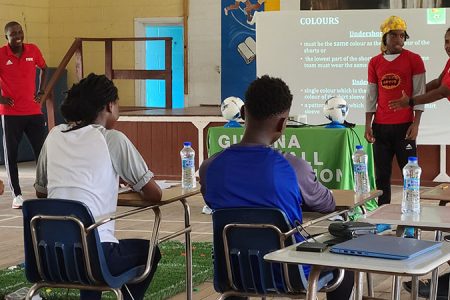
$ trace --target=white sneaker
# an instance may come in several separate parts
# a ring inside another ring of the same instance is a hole
[[[206,205],[205,205],[202,210],[202,214],[204,214],[211,215],[212,213],[212,209],[210,208]]]
[[[23,199],[22,195],[19,195],[17,196],[13,199],[12,206],[13,209],[20,209],[22,207],[24,199]]]

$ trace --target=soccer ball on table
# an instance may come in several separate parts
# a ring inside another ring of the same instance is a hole
[[[349,108],[346,102],[343,98],[336,96],[329,98],[325,103],[323,107],[323,110],[324,116],[332,122],[330,127],[340,127],[342,128],[344,126],[338,126],[344,123],[346,118],[347,117]]]
[[[229,121],[224,127],[241,127],[241,125],[237,122],[241,117],[240,111],[244,103],[240,98],[231,96],[223,100],[223,101],[221,105],[221,112],[223,117]]]

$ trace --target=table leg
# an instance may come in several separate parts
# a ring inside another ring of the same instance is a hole
[[[430,298],[428,299],[434,300],[437,298],[438,280],[438,268],[437,268],[432,271],[432,272],[430,284]]]
[[[374,297],[373,282],[373,277],[371,273],[367,272],[366,275],[368,295],[370,297]]]
[[[432,272],[430,284],[430,299],[435,299],[437,298],[438,280],[438,268],[437,268],[432,271]],[[435,233],[435,241],[441,241],[442,239],[442,231],[438,230],[436,230]]]
[[[412,276],[412,280],[411,295],[411,299],[416,300],[418,299],[418,287],[419,283],[418,280],[418,276]]]
[[[192,246],[190,234],[191,231],[190,226],[190,209],[187,203],[186,199],[182,199],[181,201],[183,205],[185,214],[185,229],[190,229],[185,231],[185,237],[186,260],[186,296],[188,300],[192,299],[193,286],[192,277]]]
[[[450,293],[449,291],[447,299],[450,300]],[[449,278],[449,287],[450,285],[450,276]]]
[[[421,239],[421,229],[419,228],[415,228],[414,233],[414,238],[417,239]]]
[[[317,297],[318,281],[321,271],[322,267],[320,266],[312,265],[309,276],[308,281],[308,287],[306,295],[306,300],[316,300]]]
[[[402,237],[404,234],[405,227],[401,225],[398,225],[396,229],[396,236],[398,237]]]
[[[392,292],[391,298],[394,300],[400,300],[400,277],[398,276],[393,276],[393,280],[392,289],[391,294]]]
[[[362,300],[363,296],[363,273],[364,272],[354,271],[354,299],[357,300]]]

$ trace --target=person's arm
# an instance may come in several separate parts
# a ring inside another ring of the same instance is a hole
[[[445,84],[441,84],[439,87],[425,94],[413,97],[413,101],[412,101],[414,105],[421,104],[425,104],[434,102],[443,98],[449,97],[450,95],[450,89]],[[408,101],[409,103],[409,98]]]
[[[370,143],[374,143],[375,142],[375,138],[373,135],[372,124],[373,118],[375,114],[374,112],[366,112],[365,119],[365,131],[364,136],[366,140]]]
[[[378,95],[378,88],[377,84],[373,83],[369,83],[367,87],[366,94],[366,107],[365,130],[365,135],[364,133],[365,138],[369,143],[373,143],[375,140],[372,129],[372,122],[376,111]]]
[[[160,202],[162,197],[162,192],[160,188],[156,183],[154,179],[154,174],[149,170],[145,161],[131,142],[123,133],[115,130],[105,130],[105,136],[112,161],[113,167],[120,178],[121,178],[131,186],[134,191],[140,192],[143,199],[149,202]]]
[[[34,96],[36,102],[40,103],[42,99],[40,98],[43,96],[45,87],[47,83],[46,79],[47,73],[47,67],[46,62],[40,50],[36,45],[30,43],[30,47],[33,47],[35,55],[34,54],[34,59],[36,66],[37,67],[41,69],[38,87]]]
[[[389,108],[395,110],[399,108],[407,107],[409,106],[413,106],[417,104],[424,104],[431,103],[450,96],[450,90],[445,84],[441,84],[439,87],[421,95],[413,97],[409,97],[405,92],[402,93],[402,97],[400,98],[389,101]]]
[[[162,197],[162,191],[153,178],[145,184],[142,188],[141,191],[141,195],[143,199],[149,202],[157,202],[161,201]]]
[[[426,92],[436,89],[442,84],[442,80],[446,73],[447,73],[450,63],[450,59],[449,59],[446,64],[443,71],[441,73],[437,79],[432,80],[426,84]]]
[[[12,99],[8,97],[3,97],[2,95],[2,91],[0,86],[0,104],[12,106],[14,105],[14,103]]]
[[[207,199],[205,198],[206,190],[206,172],[209,165],[210,160],[211,162],[211,157],[210,159],[204,160],[200,166],[199,171],[199,183],[201,187],[201,191],[203,198],[206,204]]]
[[[219,151],[207,159],[203,161],[199,169],[199,183],[201,188],[201,192],[205,203],[209,208],[214,209],[215,207],[214,203],[209,201],[211,200],[214,201],[214,199],[209,199],[206,194],[207,192],[207,172],[209,168],[210,165],[214,160],[220,153]]]
[[[414,140],[417,138],[419,126],[420,124],[421,116],[423,112],[422,110],[414,110],[414,120],[410,126],[409,127],[406,133],[405,139],[410,140]]]
[[[441,83],[442,77],[442,73],[439,77],[431,81],[426,84],[426,92],[428,92],[439,87]]]
[[[331,191],[321,184],[318,180],[311,166],[304,160],[289,154],[284,154],[285,157],[289,162],[295,171],[297,176],[297,178],[303,201],[302,206],[302,211],[310,211],[324,213],[334,212],[336,205]]]
[[[414,112],[414,119],[412,123],[409,127],[406,133],[405,139],[411,140],[415,140],[417,137],[422,113],[424,109],[424,104],[417,104],[413,106]],[[426,84],[425,73],[421,73],[413,76],[413,96],[424,94],[426,90]]]
[[[39,70],[41,70],[40,75],[38,87],[35,97],[35,101],[39,103],[42,99],[41,98],[44,94],[45,87],[46,83],[47,71],[47,66],[45,65]]]
[[[47,198],[48,193],[47,190],[47,185],[48,181],[47,176],[47,158],[46,143],[44,143],[44,144],[39,155],[36,167],[36,177],[35,181],[34,186],[36,193],[36,197],[39,198]]]

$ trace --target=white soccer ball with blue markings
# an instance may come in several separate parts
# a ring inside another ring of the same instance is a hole
[[[335,96],[336,97],[329,98],[325,103],[323,107],[323,112],[325,117],[331,121],[335,123],[343,124],[348,114],[349,107],[348,106],[346,102],[343,98]]]
[[[231,96],[223,100],[223,101],[221,105],[221,110],[222,116],[226,119],[230,121],[232,120],[236,120],[240,119],[241,116],[240,111],[244,103],[240,98]]]

